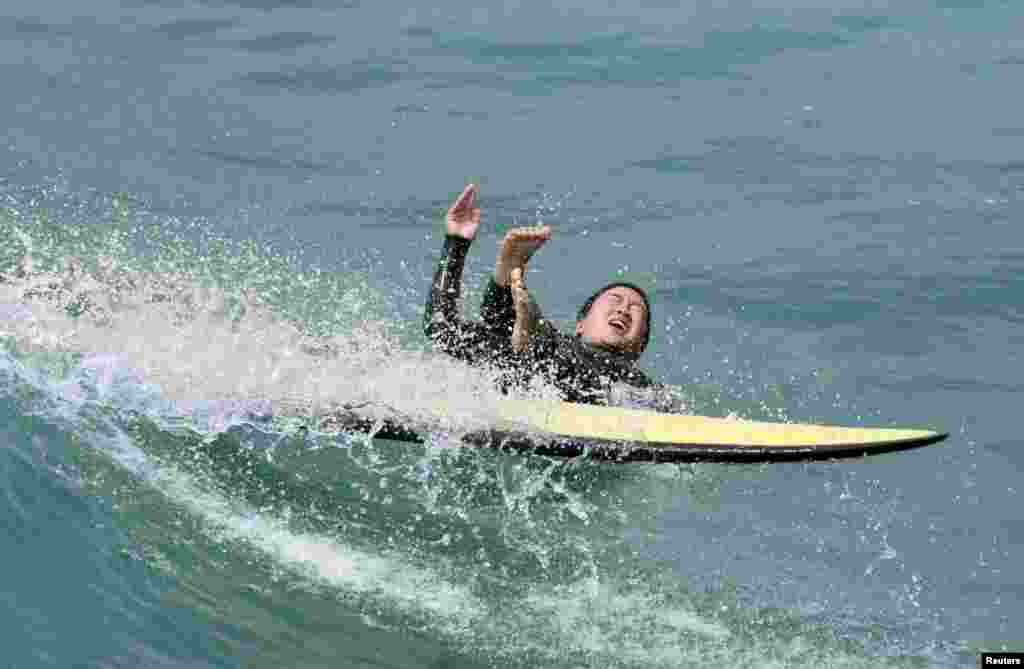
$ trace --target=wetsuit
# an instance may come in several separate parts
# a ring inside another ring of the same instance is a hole
[[[463,264],[472,241],[447,235],[428,296],[424,319],[424,331],[437,349],[471,364],[489,364],[503,371],[499,383],[505,390],[538,375],[556,387],[565,401],[608,405],[612,384],[624,384],[636,388],[654,388],[652,381],[636,367],[632,358],[587,345],[577,338],[560,333],[545,321],[531,335],[530,343],[525,352],[515,353],[511,346],[511,335],[515,321],[515,311],[511,288],[498,286],[492,277],[488,283],[480,309],[481,322],[461,320],[458,310]]]

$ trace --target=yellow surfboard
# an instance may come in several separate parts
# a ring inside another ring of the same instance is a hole
[[[539,433],[578,441],[581,451],[589,450],[599,457],[630,460],[681,461],[685,460],[752,461],[823,459],[859,456],[914,448],[938,442],[946,438],[948,434],[922,429],[848,427],[757,421],[688,415],[664,414],[646,410],[527,400],[508,400],[501,403],[502,419],[496,430],[512,437],[518,434]]]
[[[460,438],[467,443],[563,457],[587,456],[610,461],[686,462],[707,461],[730,462],[761,462],[850,458],[915,448],[938,442],[946,438],[948,434],[922,429],[868,428],[768,422],[688,415],[664,414],[646,410],[530,400],[503,400],[499,406],[499,419],[492,429],[473,432]],[[377,437],[407,441],[420,439],[410,427],[385,422]],[[367,427],[370,422],[353,414],[333,414],[333,427],[352,428]],[[443,407],[438,407],[439,416],[444,414]]]

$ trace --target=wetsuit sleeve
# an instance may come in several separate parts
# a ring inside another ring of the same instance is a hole
[[[454,236],[446,236],[441,256],[432,280],[424,315],[424,332],[436,348],[447,354],[470,363],[482,362],[495,356],[502,347],[487,328],[479,323],[461,320],[458,311],[458,301],[461,294],[461,281],[465,259],[472,241]]]
[[[492,277],[489,281],[480,308],[480,314],[483,326],[489,330],[496,336],[511,337],[516,317],[512,291],[510,286],[499,286]]]

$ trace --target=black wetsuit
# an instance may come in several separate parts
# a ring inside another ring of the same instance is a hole
[[[447,235],[428,297],[424,320],[424,331],[438,350],[471,364],[488,364],[502,370],[500,385],[505,389],[538,375],[558,389],[566,401],[607,405],[612,384],[621,383],[638,388],[653,388],[653,382],[636,367],[633,358],[585,345],[580,339],[562,334],[546,322],[532,336],[526,352],[516,354],[511,347],[511,335],[515,321],[515,311],[511,288],[498,286],[492,278],[488,283],[480,309],[481,322],[467,321],[460,318],[458,311],[463,266],[471,241]]]

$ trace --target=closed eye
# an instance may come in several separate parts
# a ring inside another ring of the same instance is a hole
[[[645,305],[642,303],[634,301],[629,301],[628,308],[631,313],[639,314],[642,316],[645,312]],[[608,296],[613,305],[617,306],[621,304],[625,299],[621,294],[610,292]]]

